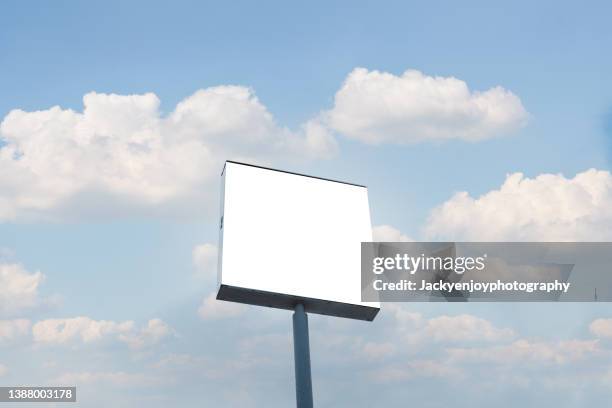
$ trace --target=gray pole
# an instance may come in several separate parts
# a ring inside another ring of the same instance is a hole
[[[297,408],[313,408],[313,402],[309,345],[308,322],[307,315],[302,304],[296,304],[293,316],[293,329],[294,349],[295,371],[296,393]]]

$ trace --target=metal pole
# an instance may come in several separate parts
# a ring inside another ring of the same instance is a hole
[[[296,393],[297,408],[313,408],[313,403],[309,345],[308,324],[307,315],[302,304],[296,304],[293,316],[293,329],[294,349],[295,371]]]

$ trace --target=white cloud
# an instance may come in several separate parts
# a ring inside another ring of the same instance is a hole
[[[205,320],[213,320],[237,317],[244,313],[246,308],[244,305],[226,301],[217,300],[214,293],[212,293],[203,300],[198,310],[198,315]]]
[[[302,154],[309,158],[331,158],[336,155],[338,149],[338,145],[330,130],[321,119],[312,119],[304,124],[301,130],[303,135],[305,135],[303,146],[301,141],[295,149],[296,151],[302,149]]]
[[[307,123],[296,133],[279,126],[250,89],[237,86],[220,86],[200,90],[181,101],[168,116],[159,113],[160,101],[155,94],[124,95],[89,93],[83,97],[84,111],[80,112],[58,107],[32,112],[12,110],[0,124],[0,137],[6,144],[0,148],[0,220],[76,218],[86,216],[120,216],[128,214],[169,214],[177,216],[197,214],[207,205],[216,204],[216,191],[222,163],[226,158],[266,163],[272,160],[285,161],[298,158],[305,159],[331,156],[336,149],[335,142],[324,126],[315,120]]]
[[[206,244],[197,245],[192,252],[192,260],[195,267],[197,275],[203,278],[216,277],[217,267],[217,260],[218,250],[216,245],[205,243]]]
[[[0,365],[0,377],[1,377],[7,374],[8,370],[8,369],[5,365],[1,364]]]
[[[598,337],[608,339],[612,339],[612,319],[605,319],[601,318],[595,320],[590,324],[589,329],[591,333]]]
[[[33,324],[32,331],[34,342],[40,344],[61,344],[90,343],[107,340],[117,340],[128,344],[130,348],[137,349],[158,343],[162,339],[174,333],[173,329],[160,319],[150,319],[144,328],[137,328],[133,321],[127,321],[119,322],[103,320],[94,320],[88,317],[80,317],[72,318],[48,319]]]
[[[25,319],[16,319],[12,320],[0,320],[0,343],[13,341],[20,338],[28,335],[30,331],[31,324],[29,320]]]
[[[403,234],[400,230],[388,225],[380,225],[372,228],[373,238],[374,242],[413,242],[414,240],[408,236]]]
[[[598,355],[601,351],[597,340],[568,340],[555,342],[531,341],[524,339],[520,339],[508,345],[495,346],[483,348],[457,348],[448,350],[451,360],[470,363],[488,362],[500,364],[516,364],[520,363],[537,365],[545,363],[552,364],[565,364],[578,361],[587,357]]]
[[[457,193],[449,200],[432,211],[424,229],[425,236],[430,239],[443,239],[475,241],[604,241],[612,239],[612,176],[610,172],[591,169],[578,174],[573,178],[566,178],[562,175],[544,174],[529,179],[519,172],[509,175],[499,189],[491,191],[477,198],[473,198],[466,192]]]
[[[510,328],[497,328],[490,322],[486,320],[472,315],[463,314],[456,316],[441,316],[434,318],[428,320],[423,330],[423,335],[425,338],[440,342],[470,341],[475,342],[485,341],[490,342],[502,341],[514,337],[515,333]]]
[[[24,310],[33,308],[39,305],[41,301],[38,295],[38,291],[39,285],[44,281],[44,276],[41,272],[29,273],[22,265],[13,263],[0,263],[0,316],[7,316],[19,313]]]
[[[113,335],[131,332],[134,327],[134,322],[130,321],[126,321],[119,323],[112,321],[101,320],[97,321],[87,317],[76,317],[74,318],[69,318],[49,319],[40,321],[34,324],[32,330],[34,341],[38,343],[57,344],[61,344],[76,340],[80,340],[84,343],[94,342]]]
[[[389,303],[384,306],[384,313],[392,313],[394,329],[406,335],[404,339],[416,343],[429,343],[433,342],[440,343],[467,342],[499,342],[511,339],[516,336],[511,328],[498,328],[489,321],[470,314],[462,314],[454,316],[443,315],[430,318],[423,317],[420,313],[411,311],[404,305]]]
[[[403,143],[423,140],[456,138],[476,140],[513,129],[523,123],[527,115],[518,98],[510,92],[498,87],[480,93],[470,91],[464,82],[455,78],[429,77],[416,71],[407,71],[401,76],[358,68],[351,72],[336,95],[334,108],[308,121],[294,131],[278,125],[272,115],[249,88],[238,86],[219,86],[199,90],[183,100],[167,115],[160,114],[160,102],[156,94],[125,95],[89,93],[83,96],[83,112],[55,107],[44,110],[28,112],[16,109],[5,116],[0,125],[0,221],[95,218],[140,215],[188,217],[210,211],[216,203],[219,174],[223,160],[232,159],[279,165],[293,161],[332,157],[338,148],[333,131],[370,143],[392,142]]]
[[[402,331],[412,331],[424,325],[425,320],[420,313],[408,310],[405,305],[397,303],[388,303],[381,309],[383,313],[392,313],[394,321],[393,327]]]
[[[146,346],[157,344],[160,340],[175,333],[174,331],[170,326],[160,319],[156,318],[148,321],[147,326],[136,332],[119,333],[119,339],[125,342],[133,349],[140,349]]]
[[[340,90],[336,93],[334,107],[323,115],[331,128],[345,136],[371,144],[390,143],[411,143],[429,140],[460,139],[474,141],[484,139],[516,129],[525,123],[528,115],[517,96],[501,87],[495,87],[483,92],[471,91],[465,82],[453,77],[432,77],[415,70],[409,70],[398,76],[389,73],[356,68],[349,74]]]

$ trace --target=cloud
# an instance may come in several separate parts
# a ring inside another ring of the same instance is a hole
[[[14,263],[0,263],[0,316],[8,316],[17,314],[29,309],[36,307],[41,303],[38,293],[39,286],[44,280],[44,276],[41,272],[29,273],[22,265]]]
[[[1,364],[0,365],[0,378],[8,373],[8,369],[5,365]]]
[[[412,335],[426,324],[426,320],[421,313],[411,311],[404,305],[397,303],[386,303],[381,310],[383,314],[390,314],[392,317],[393,325],[393,329],[398,331],[404,334],[409,333]]]
[[[155,94],[126,95],[90,93],[83,96],[83,111],[54,107],[38,111],[11,110],[0,123],[0,221],[91,219],[125,217],[133,215],[183,217],[191,217],[209,212],[217,202],[218,177],[224,160],[232,159],[258,163],[280,165],[298,160],[309,160],[334,157],[338,148],[333,132],[369,143],[404,143],[455,138],[470,140],[478,140],[515,129],[525,122],[527,115],[518,97],[498,86],[483,92],[471,92],[464,82],[455,78],[429,77],[417,71],[407,71],[400,76],[357,68],[350,73],[336,95],[333,108],[307,121],[293,131],[278,124],[250,87],[225,85],[202,89],[180,101],[168,115],[160,113],[160,101]]]
[[[218,86],[200,90],[181,101],[171,113],[163,116],[159,110],[160,101],[155,94],[127,95],[88,93],[83,98],[84,110],[79,112],[56,106],[45,110],[30,112],[17,109],[10,112],[0,124],[0,206],[0,221],[39,219],[64,219],[88,217],[114,217],[138,214],[170,215],[175,216],[198,214],[203,206],[216,204],[218,179],[224,159],[234,159],[263,163],[329,157],[336,151],[336,142],[325,127],[316,120],[308,121],[296,133],[278,125],[251,89],[238,86]]]
[[[57,344],[61,344],[76,340],[86,343],[97,341],[112,335],[123,333],[127,333],[133,330],[134,323],[131,321],[126,321],[119,323],[112,321],[101,320],[97,321],[87,317],[76,317],[72,318],[48,319],[35,323],[32,329],[34,341],[38,343]]]
[[[347,137],[371,144],[391,143],[402,144],[433,140],[460,139],[474,141],[485,139],[517,129],[526,122],[528,115],[519,98],[511,92],[499,86],[483,92],[471,91],[465,82],[453,77],[432,77],[415,70],[409,70],[398,76],[386,72],[370,71],[364,68],[356,68],[348,76],[335,96],[334,107],[323,115],[331,128]]]
[[[394,329],[407,336],[411,342],[442,343],[465,342],[500,342],[512,339],[515,335],[514,330],[507,328],[498,328],[489,321],[470,314],[462,314],[454,316],[443,315],[426,319],[419,313],[410,311],[403,305],[389,303],[385,305],[384,312],[392,315]]]
[[[16,319],[12,320],[0,320],[0,343],[13,341],[22,337],[29,335],[30,331],[31,324],[29,320],[25,319]]]
[[[374,242],[413,242],[414,240],[408,236],[401,233],[401,231],[391,226],[387,225],[379,225],[372,228]]]
[[[133,321],[118,322],[105,320],[94,320],[88,317],[81,317],[71,318],[49,319],[36,322],[32,328],[34,343],[41,344],[56,345],[81,343],[85,344],[108,340],[116,340],[126,343],[131,348],[136,349],[157,343],[163,338],[175,332],[167,324],[160,319],[151,319],[144,328],[137,329]]]
[[[565,364],[575,362],[582,359],[599,354],[601,351],[598,340],[568,340],[555,342],[531,341],[524,339],[520,339],[508,345],[493,346],[489,347],[461,348],[447,349],[451,360],[472,363],[478,363],[482,362],[502,364],[506,365],[522,363],[535,365],[548,364]]]
[[[510,328],[497,328],[490,322],[486,320],[472,315],[463,314],[456,316],[441,316],[434,318],[428,320],[424,328],[423,333],[424,337],[439,342],[461,342],[465,341],[478,342],[484,341],[489,342],[496,342],[505,340],[514,337],[515,333]]]
[[[595,320],[590,324],[589,329],[592,334],[600,338],[608,339],[612,339],[612,319],[605,319],[601,318]]]
[[[604,241],[612,239],[612,175],[607,171],[591,169],[578,174],[573,178],[567,178],[559,174],[542,174],[534,178],[527,178],[521,173],[509,174],[500,188],[489,192],[477,198],[473,198],[466,192],[457,193],[449,200],[434,209],[431,213],[424,229],[425,236],[429,239],[442,239],[474,241]]]
[[[215,320],[229,318],[233,318],[239,316],[245,312],[246,308],[244,305],[226,301],[217,300],[214,293],[212,293],[203,300],[198,310],[198,315],[205,320]]]
[[[208,278],[214,276],[216,277],[217,269],[217,260],[218,250],[216,245],[206,243],[194,247],[192,254],[192,260],[196,270],[196,275],[204,278]]]
[[[156,318],[148,321],[147,326],[134,333],[130,332],[124,333],[120,333],[118,339],[127,343],[131,349],[140,349],[147,346],[159,343],[161,339],[176,333],[170,326],[160,319]]]

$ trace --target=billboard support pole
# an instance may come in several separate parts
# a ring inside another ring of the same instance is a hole
[[[303,304],[299,303],[295,306],[293,317],[293,331],[294,349],[295,371],[296,395],[297,408],[313,408],[313,399],[310,360],[308,324],[308,318],[304,308]]]

